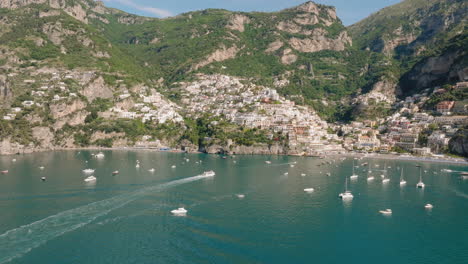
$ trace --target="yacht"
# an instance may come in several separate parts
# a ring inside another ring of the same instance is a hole
[[[90,176],[88,177],[83,181],[88,182],[92,182],[96,181],[97,178],[93,176]]]
[[[344,200],[347,199],[353,199],[353,195],[352,194],[348,189],[347,187],[348,183],[348,179],[346,177],[345,184],[345,192],[339,194],[339,197]]]
[[[185,208],[181,207],[182,208],[175,209],[171,211],[172,214],[177,215],[186,215],[187,211],[188,212]]]
[[[314,191],[314,188],[308,188],[304,189],[305,192],[309,193]]]
[[[351,176],[350,177],[351,180],[357,179],[358,177],[359,176],[355,174],[355,170],[354,159],[353,160],[353,165],[352,170],[353,172]]]
[[[417,188],[421,188],[421,189],[425,187],[425,185],[422,181],[421,167],[419,171],[420,171],[419,175],[420,173],[419,181],[416,186]]]
[[[101,159],[105,157],[105,155],[101,152],[100,152],[94,156],[97,157],[95,158]]]
[[[215,172],[211,170],[212,171],[207,171],[202,174],[202,176],[209,177],[214,177],[215,176]]]
[[[400,186],[406,185],[407,182],[404,180],[403,175],[403,168],[401,168],[400,184]]]
[[[425,207],[427,209],[432,209],[433,207],[433,205],[431,204],[426,204]]]
[[[85,169],[82,171],[86,174],[90,174],[94,173],[95,170],[93,169]]]
[[[391,215],[392,214],[392,210],[391,209],[387,209],[385,210],[381,210],[378,212],[384,215]]]

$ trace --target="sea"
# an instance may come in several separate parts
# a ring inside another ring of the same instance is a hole
[[[47,152],[12,156],[0,156],[0,170],[8,170],[7,174],[0,174],[0,263],[30,264],[83,263],[139,264],[152,263],[406,263],[468,263],[468,180],[463,180],[460,173],[468,170],[466,165],[347,157],[333,157],[325,158],[255,155],[230,156],[125,150],[103,151],[104,157],[96,158],[97,151],[75,151]],[[353,193],[353,200],[342,200],[337,196],[347,189]],[[170,211],[182,207],[187,210],[187,214],[175,215]],[[203,172],[213,170],[215,177],[204,177]],[[426,188],[415,188],[420,179],[424,182]],[[93,174],[84,174],[83,169],[95,169]],[[84,182],[91,175],[96,177],[96,181]],[[408,183],[400,186],[401,175]],[[391,209],[392,214],[381,214],[385,209]],[[358,178],[351,180],[353,169]],[[375,176],[374,181],[368,181],[367,176]],[[389,183],[383,183],[382,177],[390,179]],[[434,205],[432,209],[425,208],[426,204]]]

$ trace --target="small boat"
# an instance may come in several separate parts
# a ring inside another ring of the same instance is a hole
[[[116,171],[112,172],[112,175],[116,175],[120,173],[119,172],[117,169]]]
[[[240,199],[246,198],[245,197],[245,195],[243,194],[237,194],[236,196]]]
[[[305,188],[304,191],[308,193],[315,191],[314,190],[314,188]]]
[[[367,181],[373,181],[375,179],[374,176],[369,176],[368,178],[367,176]]]
[[[40,170],[44,170],[46,168],[44,166],[40,166],[39,168]]]
[[[93,176],[90,176],[88,177],[83,181],[88,182],[92,182],[96,181],[97,178]]]
[[[468,172],[461,172],[460,175],[463,175],[468,176]]]
[[[209,171],[205,171],[202,175],[202,176],[207,177],[213,177],[215,176],[215,172],[211,170]]]
[[[140,168],[140,164],[138,162],[135,167],[138,168]]]
[[[271,164],[271,161],[265,161],[266,164]]]
[[[291,164],[290,166],[291,168],[295,167],[295,165]]]
[[[381,210],[378,212],[384,215],[391,215],[392,214],[392,210],[391,209],[387,209],[385,210]]]
[[[445,172],[449,173],[453,172],[453,170],[447,169],[442,169],[441,172]]]
[[[400,186],[406,185],[407,182],[404,180],[403,175],[403,167],[401,170],[400,182]]]
[[[176,165],[172,165],[171,168],[174,168],[172,169],[176,168]]]
[[[85,169],[82,171],[86,174],[90,174],[94,173],[95,170],[93,169]]]
[[[426,204],[424,207],[427,209],[432,209],[433,207],[433,205],[431,204]]]
[[[186,161],[187,162],[189,162],[191,160],[187,158]]]
[[[7,170],[2,170],[4,171],[0,171],[1,174],[8,174],[9,171]]]
[[[17,160],[16,159],[12,159],[12,162],[16,162]]]
[[[302,172],[301,176],[304,177],[307,175],[303,173]]]
[[[182,208],[175,209],[171,211],[172,214],[181,216],[182,215],[186,215],[187,211],[188,212],[185,208],[181,207]]]
[[[382,181],[382,183],[387,183],[391,180],[388,178],[384,178]]]
[[[227,159],[227,157],[225,156],[223,156],[222,159]]]
[[[464,180],[468,180],[468,176],[461,176],[461,179]]]
[[[41,177],[42,182],[43,181],[46,181],[46,177]]]
[[[154,173],[156,171],[154,170],[156,169],[152,168],[148,170],[149,172]]]
[[[95,155],[95,158],[101,159],[105,157],[105,155],[101,152],[99,152],[99,153]]]
[[[353,199],[353,195],[352,194],[347,188],[348,179],[346,177],[345,184],[345,192],[339,194],[338,196],[342,199],[344,200],[348,200]]]
[[[331,173],[328,172],[327,174],[326,172],[326,176],[331,176]]]
[[[286,172],[284,174],[285,176],[289,174],[290,173]]]

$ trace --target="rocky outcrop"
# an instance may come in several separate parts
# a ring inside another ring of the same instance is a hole
[[[246,24],[250,23],[250,19],[247,16],[239,14],[236,14],[231,16],[227,25],[226,28],[233,30],[236,30],[240,32],[244,32],[245,30],[245,24]]]
[[[454,154],[461,156],[468,157],[468,127],[459,130],[455,136],[449,141],[449,151]]]
[[[270,43],[266,51],[264,52],[268,53],[272,53],[280,49],[284,44],[282,41],[278,40],[277,40],[274,42]]]
[[[288,48],[284,50],[283,55],[281,58],[281,62],[286,65],[292,64],[292,63],[296,62],[298,58],[296,54],[292,53],[292,50]]]
[[[55,104],[50,105],[50,110],[53,118],[55,119],[59,119],[69,115],[77,111],[84,109],[86,105],[83,101],[79,100],[74,100],[76,101],[70,102],[72,103],[66,102]]]
[[[102,76],[100,76],[94,80],[84,88],[81,92],[81,94],[87,98],[90,102],[96,99],[97,98],[102,98],[106,99],[113,98],[113,92],[111,88],[106,84]]]
[[[210,154],[235,154],[244,155],[242,154],[249,155],[277,155],[288,154],[288,149],[281,145],[275,144],[276,145],[261,144],[257,144],[252,146],[234,145],[225,146],[217,145],[212,145],[205,147],[201,148],[200,151]]]
[[[237,46],[233,46],[229,48],[228,48],[224,45],[222,45],[221,48],[215,51],[204,59],[204,60],[193,66],[193,70],[196,70],[210,64],[214,62],[219,62],[234,58],[235,58],[238,52],[239,52],[239,48]]]
[[[32,132],[33,136],[39,144],[40,149],[52,149],[53,147],[53,143],[54,135],[50,128],[46,127],[33,127]]]
[[[351,38],[348,36],[346,31],[341,32],[336,39],[331,39],[326,36],[326,30],[319,28],[313,30],[312,34],[310,37],[302,39],[293,37],[289,41],[290,46],[298,51],[307,53],[318,52],[316,51],[326,50],[343,51],[347,46],[352,44]]]

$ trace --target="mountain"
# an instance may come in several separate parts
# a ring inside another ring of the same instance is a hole
[[[301,142],[303,135],[314,142],[327,145],[336,140],[325,121],[344,121],[384,117],[392,111],[391,106],[399,98],[433,86],[466,79],[466,1],[444,0],[408,0],[382,10],[347,28],[340,22],[334,7],[308,2],[298,6],[272,13],[252,12],[234,12],[216,9],[191,12],[164,19],[141,17],[106,7],[101,1],[83,0],[0,0],[0,113],[7,118],[0,122],[0,138],[4,139],[2,149],[16,150],[22,147],[52,148],[96,145],[103,146],[126,146],[149,141],[153,144],[219,152],[235,149],[239,152],[253,151],[252,146],[257,144],[262,153],[300,153],[306,150]],[[273,127],[273,116],[284,115],[284,127]],[[299,127],[298,121],[313,128],[305,133]]]

